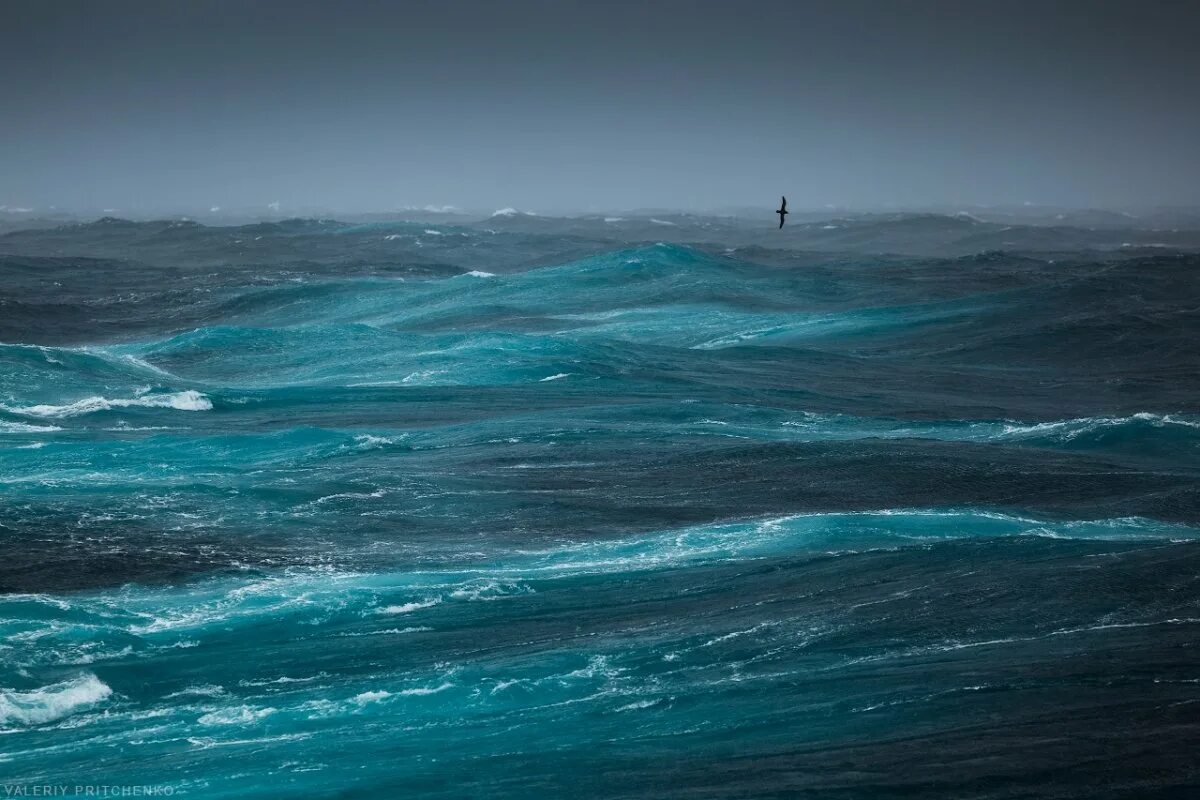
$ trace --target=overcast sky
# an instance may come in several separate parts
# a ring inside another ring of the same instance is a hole
[[[758,0],[751,2],[284,2],[0,0],[0,205],[141,211],[283,207],[364,210],[447,204],[476,209],[510,206],[542,212],[663,206],[694,209],[769,203],[786,191],[793,207],[1014,203],[1115,206],[1200,203],[1200,2],[937,2]]]

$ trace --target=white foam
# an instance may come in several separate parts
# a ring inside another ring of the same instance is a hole
[[[421,601],[417,601],[396,605],[391,605],[379,608],[375,612],[379,614],[392,615],[407,614],[422,609],[434,606],[442,602],[440,597],[426,599]]]
[[[378,690],[376,691],[369,691],[361,693],[353,698],[351,701],[361,706],[370,703],[385,699],[391,697],[391,693],[385,690]]]
[[[371,449],[395,444],[403,440],[405,436],[393,437],[376,436],[371,434],[362,434],[354,436],[355,442],[359,449]]]
[[[148,362],[141,358],[128,354],[119,355],[114,357],[137,368],[142,369],[167,377],[174,378],[172,374]],[[84,347],[83,352],[93,353],[104,357],[113,358],[113,356],[102,349],[92,350]],[[139,394],[146,393],[139,390]],[[145,391],[150,391],[148,386]]]
[[[427,381],[437,376],[442,371],[434,369],[428,370],[419,370],[407,375],[402,379],[401,384],[408,384]]]
[[[165,695],[163,699],[172,699],[191,696],[215,698],[223,697],[228,695],[228,691],[219,685],[207,684],[190,686],[182,690]]]
[[[346,499],[376,499],[385,496],[386,492],[384,489],[378,489],[370,493],[362,492],[354,492],[338,493],[320,497],[314,502],[319,505],[335,500]]]
[[[486,580],[455,589],[450,593],[450,597],[457,600],[476,601],[489,601],[511,596],[536,593],[534,589],[526,584],[518,582],[508,582],[492,580]]]
[[[639,710],[651,707],[657,704],[657,700],[641,700],[621,706],[615,709],[615,711],[619,712]]]
[[[650,218],[650,222],[655,224],[669,226],[675,226],[676,223],[668,221],[655,218]]]
[[[187,411],[203,411],[212,409],[212,403],[209,398],[194,389],[166,394],[148,394],[133,398],[118,398],[112,399],[99,396],[88,397],[68,404],[60,405],[43,404],[21,407],[0,406],[0,410],[27,416],[54,418],[66,418],[119,408],[137,407],[158,408],[168,408]]]
[[[540,382],[545,382],[557,380],[569,377],[572,373],[559,373],[540,379],[539,383]]]
[[[198,719],[199,723],[205,725],[245,725],[255,723],[274,713],[275,709],[270,707],[262,708],[257,708],[249,706],[239,706],[213,712],[202,716]]]
[[[354,638],[367,636],[386,635],[398,635],[411,633],[432,631],[433,628],[426,626],[411,626],[402,629],[396,628],[365,632],[355,632],[340,634],[338,635],[345,638]]]
[[[24,423],[0,421],[0,433],[40,433],[60,431],[63,429],[56,426],[42,426]]]
[[[203,750],[219,747],[244,747],[248,745],[257,746],[268,743],[281,742],[299,741],[311,738],[314,733],[294,733],[279,735],[237,739],[224,739],[218,740],[211,737],[187,737],[186,741],[194,747]]]
[[[464,274],[468,276],[480,278],[486,278],[495,277],[494,273],[478,270],[472,270]]]
[[[1134,415],[1134,418],[1156,421],[1156,424],[1168,424],[1196,428],[1200,429],[1200,422],[1180,419],[1171,415],[1165,415],[1159,416],[1142,412]]]
[[[1168,414],[1164,415],[1145,412],[1139,412],[1127,417],[1086,417],[1030,424],[1005,423],[1002,433],[1006,436],[1017,436],[1053,434],[1059,435],[1066,440],[1071,440],[1085,433],[1089,433],[1100,428],[1121,426],[1136,421],[1145,422],[1157,427],[1172,425],[1194,428],[1200,428],[1200,422],[1180,418]]]
[[[130,426],[123,421],[116,426],[103,428],[107,432],[139,432],[150,431],[173,430],[180,430],[181,428],[174,426]]]
[[[492,215],[492,217],[500,217],[515,216],[521,213],[517,209],[510,207],[506,207],[495,211]]]
[[[426,696],[436,694],[451,688],[455,685],[449,682],[446,682],[436,687],[420,687],[402,690],[399,694],[402,696]]]
[[[427,235],[441,236],[445,234],[440,231],[432,229],[426,229],[422,232]]]
[[[86,673],[73,679],[50,685],[28,692],[0,690],[0,725],[14,722],[26,726],[39,725],[58,720],[78,711],[91,707],[112,695],[112,689],[90,673]]]

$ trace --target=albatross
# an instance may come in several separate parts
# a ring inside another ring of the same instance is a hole
[[[783,227],[785,219],[785,216],[788,212],[786,208],[786,198],[784,195],[781,199],[781,207],[776,212],[779,216],[779,229]]]

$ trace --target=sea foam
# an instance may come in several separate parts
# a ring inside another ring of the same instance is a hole
[[[62,428],[55,426],[42,426],[17,422],[0,421],[0,433],[39,433],[61,431]]]
[[[93,674],[86,673],[75,678],[27,692],[0,690],[0,725],[18,724],[24,726],[41,725],[61,719],[74,713],[91,707],[112,695],[112,689]]]
[[[132,398],[107,398],[100,396],[91,396],[68,404],[58,405],[46,404],[18,407],[0,406],[0,410],[22,415],[49,418],[67,418],[120,408],[140,407],[151,408],[168,408],[186,411],[203,411],[212,409],[212,402],[208,397],[195,390],[186,390],[174,393],[148,394]]]

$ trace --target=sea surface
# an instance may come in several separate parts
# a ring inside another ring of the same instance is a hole
[[[233,226],[109,219],[0,234],[0,781],[6,785],[147,786],[191,797],[1006,798],[1190,797],[1200,786],[1200,257],[1188,232],[1015,226],[937,214],[816,220],[775,232],[773,222],[665,216],[555,220],[505,212],[487,220],[283,220]]]

